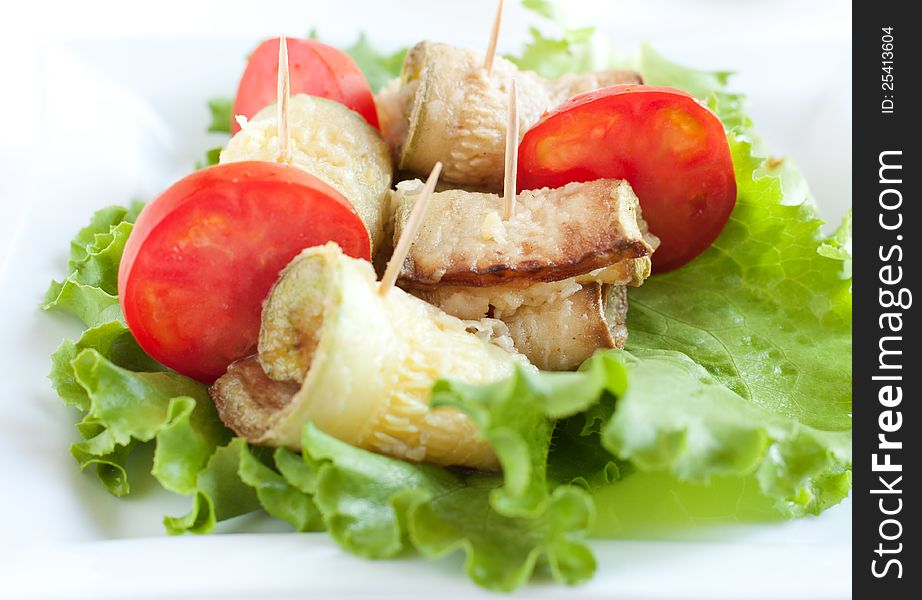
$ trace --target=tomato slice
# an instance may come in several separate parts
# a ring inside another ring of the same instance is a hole
[[[372,92],[367,80],[352,58],[340,50],[311,39],[286,38],[288,47],[290,88],[292,94],[302,93],[322,97],[339,102],[362,115],[370,125],[379,129],[379,122]],[[260,44],[250,56],[239,85],[233,108],[231,132],[236,133],[241,128],[234,117],[239,114],[251,118],[261,109],[277,100],[277,89],[279,38],[273,38]]]
[[[174,184],[142,211],[127,242],[119,269],[118,288],[121,307],[129,328],[143,349],[162,364],[200,381],[211,382],[223,373],[231,362],[255,351],[263,302],[281,270],[304,248],[335,240],[349,256],[370,259],[370,239],[362,221],[344,197],[322,181],[298,168],[275,163],[251,161],[219,165],[200,170]]]
[[[524,136],[519,148],[518,186],[522,189],[551,187],[603,178],[626,179],[632,186],[640,201],[644,217],[653,233],[661,238],[662,243],[653,256],[654,272],[664,272],[684,265],[706,249],[719,236],[736,203],[736,185],[729,145],[721,122],[704,104],[688,93],[670,88],[640,85],[625,85],[605,88],[576,96],[542,117]]]

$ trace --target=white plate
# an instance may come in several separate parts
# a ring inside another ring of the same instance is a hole
[[[148,199],[190,170],[203,151],[223,138],[205,133],[207,97],[232,94],[246,53],[257,39],[283,31],[296,36],[316,25],[331,41],[348,42],[363,28],[387,47],[426,36],[475,46],[483,42],[493,0],[465,3],[478,8],[430,19],[433,2],[372,3],[343,1],[338,3],[281,3],[248,17],[244,2],[172,3],[158,13],[130,15],[114,10],[125,3],[94,2],[83,16],[63,4],[46,10],[57,15],[41,49],[39,102],[23,111],[4,111],[6,134],[0,137],[0,199],[5,217],[0,223],[0,375],[6,391],[0,405],[0,471],[5,478],[0,503],[0,588],[11,597],[134,598],[328,596],[451,597],[481,594],[463,577],[458,556],[432,563],[414,559],[371,563],[344,554],[323,535],[287,535],[280,523],[249,516],[222,525],[221,531],[259,534],[166,538],[160,516],[186,512],[189,500],[162,493],[147,481],[135,482],[133,494],[122,501],[109,496],[90,475],[78,473],[67,449],[76,438],[73,414],[61,405],[46,381],[50,354],[62,338],[79,335],[79,326],[68,318],[40,313],[36,308],[50,279],[64,274],[68,241],[95,209],[135,197]],[[624,50],[647,38],[675,59],[709,68],[726,67],[742,71],[736,86],[751,96],[752,109],[770,146],[791,154],[807,174],[822,210],[833,221],[850,205],[850,10],[847,2],[816,2],[808,11],[791,2],[706,2],[654,3],[576,3],[574,22],[590,18],[617,36]],[[589,584],[573,589],[534,583],[525,592],[529,597],[714,598],[838,598],[850,595],[850,502],[817,517],[773,526],[742,525],[704,531],[681,541],[595,541],[600,570]],[[510,7],[502,46],[515,48],[527,32],[520,10]],[[86,40],[56,39],[67,31],[88,32]],[[41,137],[29,119],[36,105],[41,118]],[[134,35],[133,39],[105,39],[105,31]],[[380,7],[398,4],[404,15]],[[30,16],[36,32],[42,14]],[[30,34],[27,18],[20,33]]]

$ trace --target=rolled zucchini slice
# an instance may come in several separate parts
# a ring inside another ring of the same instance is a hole
[[[519,127],[522,136],[543,112],[558,105],[575,94],[618,83],[640,83],[639,74],[629,71],[613,71],[568,75],[556,81],[547,80],[530,71],[521,71],[512,63],[500,57],[495,58],[491,74],[483,68],[483,52],[423,41],[408,52],[399,84],[388,85],[378,98],[378,104],[388,116],[383,127],[398,159],[399,169],[417,174],[428,174],[436,162],[443,162],[442,181],[489,191],[501,191],[503,180],[508,84],[514,78],[517,84]]]
[[[292,154],[292,164],[316,176],[341,193],[353,206],[369,232],[373,256],[385,239],[385,227],[388,216],[387,198],[393,175],[393,166],[387,145],[378,132],[359,115],[338,102],[298,93],[290,98],[290,123]],[[234,135],[220,155],[220,163],[254,160],[277,162],[279,151],[276,104],[272,104],[261,110]]]
[[[408,133],[409,119],[420,78],[420,70],[425,63],[425,58],[429,44],[423,43],[410,48],[405,57],[400,76],[388,82],[375,96],[375,100],[382,136],[390,148],[395,164],[399,164],[402,149]]]
[[[554,282],[580,276],[579,283],[625,283],[627,278],[643,280],[649,272],[649,258],[659,241],[646,232],[637,198],[626,180],[601,179],[583,183],[573,183],[554,189],[527,190],[518,195],[515,214],[507,221],[501,220],[503,198],[495,194],[476,193],[454,190],[435,193],[415,241],[399,275],[401,285],[409,288],[430,289],[443,285],[479,287],[508,286],[527,287],[539,282]],[[395,208],[394,240],[402,235],[422,184],[417,181],[399,183],[392,201]],[[640,262],[616,266],[629,259]]]
[[[233,366],[211,389],[223,421],[252,443],[299,450],[301,431],[308,420],[327,433],[355,446],[408,460],[489,470],[499,468],[491,447],[479,437],[475,424],[464,414],[452,408],[429,408],[429,392],[436,379],[447,378],[474,383],[494,382],[511,374],[517,364],[533,370],[527,359],[471,332],[469,325],[396,288],[383,297],[378,294],[376,277],[369,262],[348,258],[333,244],[307,249],[285,268],[265,304],[257,361],[264,378],[248,373],[262,391],[244,385],[240,376],[252,366]],[[283,384],[291,394],[287,402],[279,402]],[[257,416],[245,418],[240,415],[248,411]],[[237,392],[231,398],[225,390]],[[264,391],[269,384],[275,392]]]
[[[576,368],[597,349],[622,347],[626,334],[624,323],[627,307],[625,286],[640,286],[651,273],[650,257],[660,241],[647,230],[637,199],[627,181],[602,179],[553,189],[528,190],[518,195],[516,212],[510,220],[501,221],[502,199],[494,194],[450,190],[434,194],[420,230],[401,271],[399,281],[407,291],[462,319],[496,318],[506,323],[515,347],[541,369],[564,370]],[[395,207],[395,236],[402,235],[420,186],[418,182],[400,182],[392,200]]]

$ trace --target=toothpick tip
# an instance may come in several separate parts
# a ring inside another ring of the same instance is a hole
[[[278,78],[277,85],[277,131],[279,143],[279,153],[277,161],[281,163],[291,163],[292,159],[289,126],[289,113],[290,83],[287,43],[284,33],[279,36]]]
[[[492,75],[493,65],[495,57],[502,18],[504,4],[502,0],[498,0],[497,8],[491,30],[490,36],[484,61],[484,68],[488,75]]]

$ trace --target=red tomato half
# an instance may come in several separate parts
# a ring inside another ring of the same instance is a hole
[[[344,197],[319,179],[297,168],[274,163],[253,161],[224,164],[200,170],[174,184],[141,212],[125,247],[118,278],[120,302],[127,324],[143,349],[166,366],[201,381],[210,382],[225,372],[230,362],[254,352],[258,337],[262,303],[282,269],[304,248],[335,240],[350,257],[370,258],[370,238],[360,218]]]
[[[352,58],[338,49],[310,39],[286,38],[288,48],[290,88],[291,94],[304,93],[340,102],[363,116],[370,125],[379,129],[378,117],[371,88],[363,74]],[[241,128],[234,117],[239,114],[251,118],[261,109],[277,100],[279,38],[274,38],[261,43],[251,55],[238,87],[232,114],[231,132],[236,133]]]
[[[736,202],[736,181],[727,138],[720,120],[703,104],[691,95],[677,89],[639,85],[626,85],[606,88],[576,96],[542,117],[525,135],[520,145],[518,179],[520,189],[559,187],[574,181],[581,182],[604,178],[626,179],[632,186],[640,201],[644,218],[662,243],[653,256],[654,271],[663,272],[680,267],[701,253],[716,239],[726,223]]]

